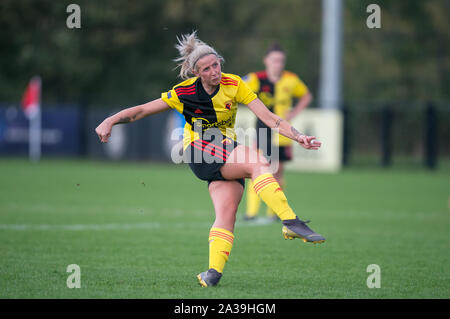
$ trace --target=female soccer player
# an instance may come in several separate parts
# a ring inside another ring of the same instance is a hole
[[[257,95],[260,100],[274,113],[281,118],[289,122],[308,106],[312,99],[312,96],[307,87],[299,78],[296,74],[284,70],[285,67],[286,55],[284,51],[278,43],[273,43],[268,49],[263,60],[265,67],[264,71],[250,73],[243,78],[249,86]],[[256,125],[257,131],[256,146],[269,158],[273,161],[278,161],[277,165],[278,169],[273,175],[282,188],[285,183],[283,179],[284,167],[284,163],[292,159],[292,140],[283,136],[273,136],[270,127],[259,118]],[[260,199],[250,184],[247,190],[247,200],[245,220],[253,220],[257,216],[260,204]],[[267,207],[267,216],[274,220],[279,220],[270,207]],[[273,156],[272,149],[278,148],[278,159]],[[299,98],[295,106],[291,108],[292,98]]]
[[[292,139],[306,149],[317,150],[322,144],[313,136],[307,136],[300,133],[287,122],[269,111],[248,86],[237,75],[221,73],[221,64],[224,60],[214,49],[198,39],[195,32],[178,39],[177,48],[181,56],[174,61],[179,62],[181,78],[186,79],[167,92],[162,93],[162,97],[148,103],[125,109],[105,119],[96,129],[101,142],[107,142],[113,125],[132,122],[149,115],[161,112],[172,108],[183,114],[186,120],[184,131],[184,153],[194,174],[199,178],[208,182],[208,187],[215,211],[215,219],[209,234],[209,269],[197,276],[200,284],[205,287],[217,285],[222,275],[225,264],[229,257],[234,239],[233,233],[237,209],[243,194],[245,178],[251,178],[256,192],[268,206],[272,208],[283,222],[282,233],[286,239],[300,238],[305,242],[324,242],[324,238],[313,231],[299,219],[289,205],[285,196],[278,183],[269,171],[269,165],[266,159],[255,151],[236,142],[233,130],[238,103],[247,105],[268,127],[278,128],[283,135]]]

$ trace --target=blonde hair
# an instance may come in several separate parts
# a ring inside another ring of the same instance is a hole
[[[173,61],[178,63],[177,67],[180,67],[179,77],[183,79],[187,79],[194,75],[194,70],[196,62],[201,58],[207,55],[212,54],[216,55],[216,56],[222,64],[224,61],[223,57],[218,54],[215,49],[205,43],[197,38],[197,31],[194,31],[190,34],[181,35],[181,38],[177,37],[178,43],[174,46],[179,52],[180,56]]]

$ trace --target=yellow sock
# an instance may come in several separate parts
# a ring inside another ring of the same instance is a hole
[[[281,220],[292,219],[296,218],[295,214],[288,204],[287,199],[283,191],[273,175],[269,173],[266,173],[259,176],[253,180],[254,188],[256,192],[266,204],[270,208],[276,213]]]
[[[266,212],[267,216],[267,217],[271,218],[275,216],[276,215],[274,211],[269,207],[267,206]],[[281,188],[284,189],[283,185],[279,183]]]
[[[228,261],[234,239],[234,235],[231,232],[221,228],[217,228],[213,227],[210,231],[209,238],[209,269],[213,268],[220,273],[222,273],[226,262]]]
[[[253,217],[257,215],[259,210],[260,204],[260,199],[258,195],[256,193],[253,187],[253,183],[251,181],[248,183],[247,190],[247,195],[246,200],[247,198],[246,211],[246,216],[249,217]]]

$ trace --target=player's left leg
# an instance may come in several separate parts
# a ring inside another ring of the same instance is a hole
[[[269,173],[270,169],[267,160],[261,156],[258,161],[242,161],[242,159],[249,159],[257,158],[259,154],[255,153],[251,155],[252,150],[243,145],[238,145],[231,153],[228,160],[220,169],[222,176],[229,180],[233,180],[241,178],[252,178],[256,192],[266,204],[267,206],[271,207],[282,221],[283,225],[283,236],[287,239],[300,238],[305,242],[320,243],[325,241],[324,237],[316,233],[309,228],[304,221],[300,220],[289,205],[286,197],[282,189],[271,173]]]
[[[238,181],[214,181],[209,184],[209,192],[214,206],[216,217],[215,221],[209,233],[209,269],[197,276],[200,284],[204,287],[217,285],[222,276],[223,270],[225,265],[228,260],[232,247],[234,239],[234,226],[236,218],[236,213],[243,194],[244,188]]]

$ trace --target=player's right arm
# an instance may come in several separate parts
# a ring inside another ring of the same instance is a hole
[[[150,102],[140,105],[128,108],[121,111],[105,119],[95,130],[101,142],[106,143],[111,135],[111,131],[113,126],[117,124],[134,122],[147,116],[165,111],[169,109],[169,105],[164,101],[160,98]]]

